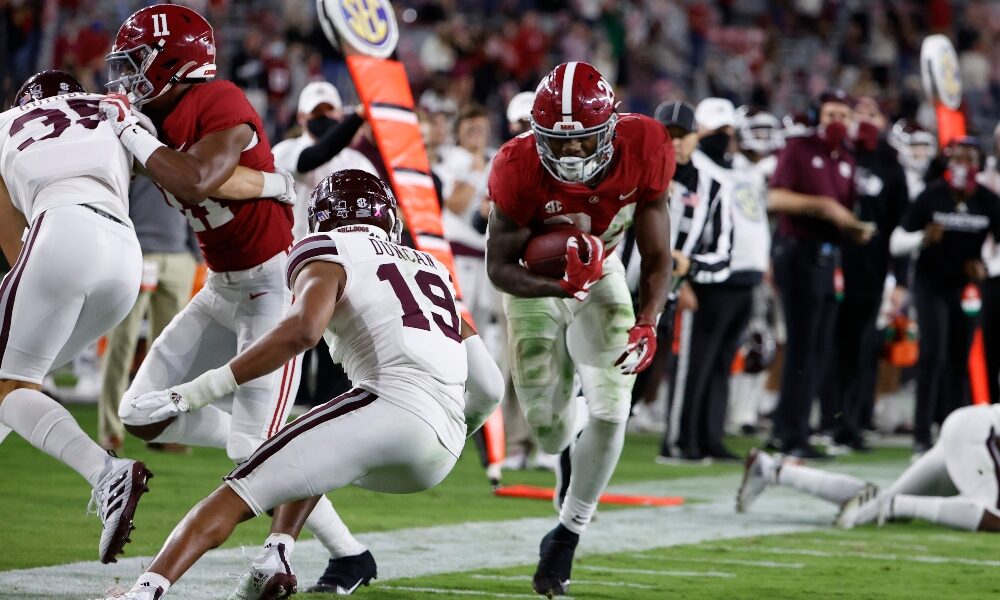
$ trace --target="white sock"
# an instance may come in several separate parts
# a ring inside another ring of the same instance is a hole
[[[155,590],[157,587],[162,588],[164,594],[167,592],[171,585],[171,583],[164,577],[156,573],[150,572],[146,572],[139,577],[136,583],[130,591],[136,591],[145,588],[151,588]]]
[[[264,540],[264,548],[266,549],[271,546],[276,546],[280,544],[285,544],[285,558],[290,561],[294,549],[295,541],[290,535],[282,533],[272,533]]]
[[[230,433],[231,415],[215,406],[209,405],[195,411],[186,413],[180,413],[172,424],[168,426],[153,441],[163,443],[179,443],[196,446],[205,447],[226,448]]]
[[[109,458],[108,453],[99,446],[85,433],[67,410],[54,400],[39,391],[24,388],[11,391],[0,405],[0,422],[19,434],[32,445],[67,465],[80,474],[95,488]]]
[[[615,469],[624,443],[626,423],[612,423],[592,417],[577,442],[571,457],[571,474],[569,488],[560,515],[560,522],[568,529],[578,534],[582,534],[597,508],[600,495],[607,485]]]
[[[841,505],[858,494],[865,487],[865,481],[846,475],[828,472],[795,464],[783,464],[777,471],[777,483],[809,494],[836,504]]]
[[[327,550],[333,558],[358,555],[366,551],[367,547],[354,538],[335,510],[329,498],[323,495],[307,519],[305,526]]]
[[[947,497],[935,497],[904,495],[896,495],[891,501],[890,517],[916,518],[962,530],[976,531],[983,517],[984,507],[978,502],[961,496]]]

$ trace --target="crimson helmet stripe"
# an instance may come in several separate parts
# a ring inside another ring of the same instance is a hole
[[[573,96],[573,82],[578,62],[574,61],[566,64],[563,76],[561,92],[561,105],[562,119],[565,123],[574,121],[572,108]]]

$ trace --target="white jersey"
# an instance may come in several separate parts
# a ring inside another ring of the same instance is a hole
[[[38,100],[0,113],[0,174],[7,186],[14,206],[23,213],[29,223],[46,210],[61,206],[85,204],[92,205],[128,224],[128,193],[131,171],[131,156],[120,143],[110,124],[101,118],[98,107],[102,94],[71,93]]]
[[[334,172],[347,169],[359,169],[380,176],[375,167],[368,158],[356,150],[346,147],[329,161],[314,170],[304,173],[296,171],[299,157],[303,150],[315,144],[315,140],[304,133],[300,137],[285,140],[279,143],[272,149],[275,165],[279,168],[293,174],[296,184],[296,202],[293,209],[294,221],[292,231],[294,239],[298,240],[308,234],[307,206],[310,195],[315,188],[325,177]]]
[[[466,351],[461,342],[461,321],[456,307],[455,292],[447,269],[429,254],[388,242],[375,234],[349,233],[314,233],[296,243],[288,260],[288,283],[291,288],[301,268],[313,261],[335,262],[343,266],[347,274],[347,281],[324,337],[330,347],[333,360],[342,364],[354,386],[367,390],[415,414],[432,426],[446,448],[457,457],[465,442],[464,402],[463,395],[467,371]]]

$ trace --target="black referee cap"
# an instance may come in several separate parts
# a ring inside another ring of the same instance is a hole
[[[693,106],[687,102],[677,101],[667,101],[658,105],[654,112],[654,118],[659,121],[666,127],[676,127],[682,129],[688,133],[696,131],[697,127],[695,119],[695,110]]]

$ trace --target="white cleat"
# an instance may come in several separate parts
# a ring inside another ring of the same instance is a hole
[[[237,581],[236,588],[229,596],[229,600],[277,600],[287,598],[297,592],[297,579],[291,568],[285,544],[281,543],[268,543],[258,556],[251,560],[248,569],[242,573]]]
[[[103,529],[99,544],[99,554],[101,562],[105,564],[117,562],[117,555],[123,554],[123,548],[130,540],[131,531],[135,529],[133,522],[138,502],[143,493],[148,491],[147,482],[153,475],[142,462],[128,459],[120,459],[111,455],[96,487],[93,491],[88,511],[97,513],[103,524]]]
[[[113,589],[106,591],[104,597],[97,600],[159,600],[165,595],[162,587],[137,586],[132,587],[132,590],[126,591],[119,589]]]
[[[781,464],[765,452],[752,447],[745,460],[743,479],[736,495],[736,512],[741,513],[745,512],[761,493],[770,485],[776,483],[777,467]]]
[[[868,483],[856,496],[845,502],[840,511],[835,522],[835,526],[846,529],[850,529],[860,525],[876,522],[882,527],[888,517],[888,513],[891,506],[891,497],[884,494],[879,494],[878,486]]]

